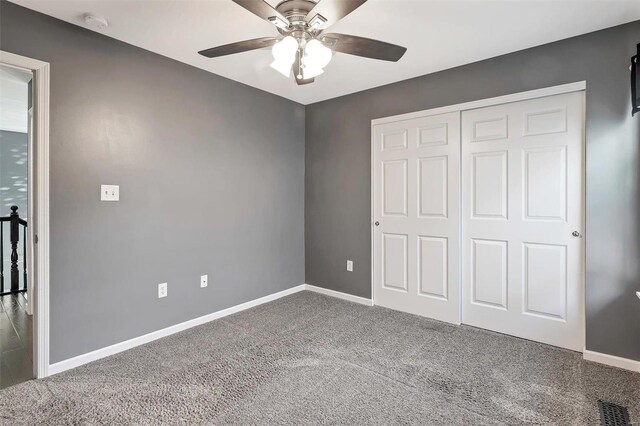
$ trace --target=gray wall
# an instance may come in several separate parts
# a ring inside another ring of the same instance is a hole
[[[304,106],[2,1],[0,5],[0,49],[51,63],[51,300],[51,362],[55,362],[304,283]],[[99,184],[120,184],[120,202],[99,202]],[[157,299],[157,283],[168,282],[168,298]],[[199,289],[200,274],[209,274],[209,288]]]
[[[306,283],[365,297],[371,297],[370,184],[370,123],[372,119],[578,81],[587,80],[587,159],[586,178],[587,192],[586,231],[587,261],[586,270],[587,349],[640,360],[640,303],[633,293],[640,288],[640,227],[640,187],[638,146],[640,142],[640,116],[630,117],[629,60],[640,40],[640,21],[629,24],[491,59],[307,106],[306,113],[305,243],[306,249]],[[354,273],[346,272],[345,259],[354,260]]]

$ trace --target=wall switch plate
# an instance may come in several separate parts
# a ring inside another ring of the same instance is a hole
[[[203,288],[204,288],[208,286],[208,275],[203,275],[201,276],[200,287]]]
[[[353,272],[353,261],[349,260],[347,260],[347,271],[349,272]]]
[[[101,185],[101,201],[119,201],[119,185]]]
[[[160,283],[162,284],[158,284],[158,298],[162,298],[167,297],[168,294],[167,283]]]

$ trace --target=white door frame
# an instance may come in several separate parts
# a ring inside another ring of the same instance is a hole
[[[370,222],[371,230],[371,295],[372,303],[375,304],[375,292],[374,279],[375,269],[374,246],[375,242],[374,233],[375,222],[374,209],[374,186],[375,182],[374,173],[374,162],[375,140],[374,126],[382,124],[414,119],[429,116],[454,112],[462,113],[463,111],[509,103],[574,92],[586,91],[586,81],[571,83],[485,99],[404,114],[375,119],[371,121],[371,214]],[[586,318],[584,294],[585,296],[585,287],[586,251],[584,249],[581,276],[581,282],[583,298],[582,303],[583,342],[586,335]],[[458,286],[462,292],[462,271],[459,271],[459,279]],[[583,182],[586,183],[586,167],[583,167]],[[459,323],[462,323],[462,309],[459,308]],[[583,200],[585,199],[586,184],[583,184]],[[586,220],[583,216],[584,226],[584,233],[586,237]],[[583,111],[583,123],[586,123],[585,111]],[[585,205],[583,201],[582,212],[585,213]],[[459,250],[462,250],[462,241],[460,241]],[[583,137],[583,151],[585,148],[585,141]],[[462,231],[462,222],[459,227]],[[460,262],[460,269],[463,264]],[[463,237],[461,232],[460,239]],[[462,172],[462,166],[459,171]],[[462,303],[462,297],[459,302]]]
[[[29,198],[28,221],[30,228],[28,235],[30,252],[29,269],[29,280],[35,280],[34,295],[28,303],[35,302],[34,319],[34,330],[35,334],[34,343],[34,373],[37,378],[47,377],[49,366],[49,96],[50,80],[49,63],[3,51],[0,51],[0,63],[32,72],[33,76],[34,135],[33,139],[34,143],[29,146],[29,155],[28,190]],[[35,143],[36,159],[32,154]],[[31,251],[32,247],[35,251],[35,257]]]

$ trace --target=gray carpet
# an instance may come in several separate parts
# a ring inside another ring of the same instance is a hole
[[[632,421],[640,422],[640,375],[583,361],[578,353],[467,327],[457,327],[377,307],[367,307],[304,291],[40,381],[31,381],[0,391],[0,424],[9,425],[74,424],[138,425],[317,424],[515,425],[520,424],[557,425],[599,425],[596,399],[601,398],[630,407]]]

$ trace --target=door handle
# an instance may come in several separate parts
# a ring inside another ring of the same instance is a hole
[[[573,231],[572,236],[577,238],[581,238],[582,236],[579,231]]]
[[[377,221],[373,224],[375,224],[375,226],[379,226],[381,224]]]

